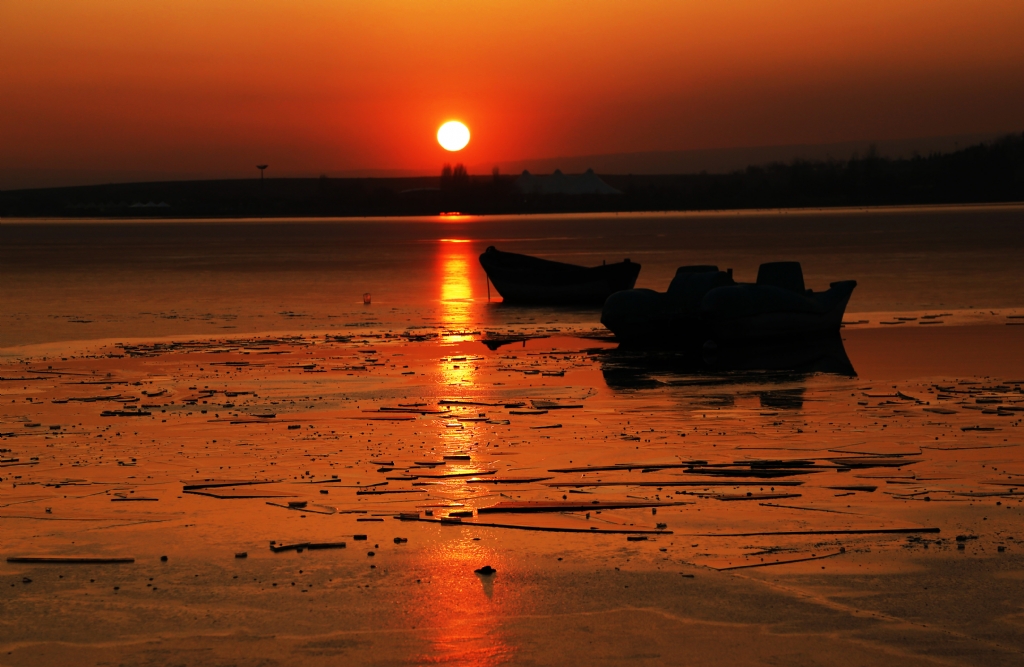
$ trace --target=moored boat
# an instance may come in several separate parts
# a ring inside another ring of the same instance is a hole
[[[591,267],[587,267],[553,261],[525,255],[500,251],[491,245],[480,257],[480,262],[489,279],[506,303],[524,304],[581,305],[602,305],[609,296],[616,292],[633,288],[641,268],[639,264],[626,259],[622,262]]]
[[[798,262],[773,262],[760,265],[756,283],[741,284],[734,281],[731,272],[720,271],[714,266],[681,267],[665,293],[649,290],[630,290],[615,294],[605,302],[601,320],[623,343],[676,346],[709,341],[735,341],[811,337],[838,332],[846,306],[857,282],[852,280],[833,282],[828,290],[817,292],[805,289],[801,267]]]

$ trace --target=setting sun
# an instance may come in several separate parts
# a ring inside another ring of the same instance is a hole
[[[470,132],[466,125],[458,121],[448,121],[441,126],[437,133],[437,139],[440,145],[445,149],[453,152],[461,150],[468,144],[470,137]]]

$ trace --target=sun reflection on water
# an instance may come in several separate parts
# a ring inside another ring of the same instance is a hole
[[[447,329],[454,332],[462,332],[473,326],[474,272],[476,265],[476,258],[470,242],[464,239],[442,239],[439,244],[438,261],[440,280],[441,323]]]
[[[454,343],[473,339],[470,333],[475,328],[474,286],[476,258],[472,245],[465,239],[442,239],[438,250],[438,267],[440,290],[440,322],[446,333],[444,341]],[[471,385],[476,364],[466,357],[453,356],[442,359],[439,368],[442,382],[450,386]]]
[[[438,283],[440,287],[440,323],[445,331],[444,340],[447,345],[455,347],[460,343],[474,339],[471,333],[476,327],[474,300],[474,280],[476,276],[477,259],[472,243],[465,239],[442,239],[438,246],[437,263]],[[477,360],[473,355],[451,353],[439,359],[437,379],[439,393],[447,398],[462,398],[469,390],[474,389]],[[469,451],[473,438],[472,423],[460,423],[455,416],[471,416],[465,410],[455,409],[451,418],[439,425],[446,453]]]

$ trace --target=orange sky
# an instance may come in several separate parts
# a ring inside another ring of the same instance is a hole
[[[587,0],[506,1],[176,0],[36,0],[0,3],[0,187],[81,179],[75,170],[88,170],[100,177],[134,175],[250,176],[257,161],[270,162],[269,175],[312,175],[367,169],[435,169],[450,156],[437,146],[434,135],[441,122],[455,117],[469,124],[474,139],[457,158],[473,165],[539,157],[622,152],[892,139],[1024,129],[1024,1],[1006,0],[978,2],[919,1]]]

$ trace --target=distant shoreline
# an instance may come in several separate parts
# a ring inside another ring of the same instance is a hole
[[[843,161],[774,163],[721,174],[702,173],[677,175],[589,174],[590,191],[616,194],[577,194],[556,184],[574,181],[558,174],[551,188],[536,190],[536,176],[495,174],[457,178],[437,176],[378,178],[283,178],[150,182],[0,191],[0,218],[229,218],[406,217],[458,213],[466,215],[577,214],[754,210],[777,210],[1006,204],[1024,201],[1024,134],[1017,134],[952,152],[907,158],[884,158],[873,153]]]

